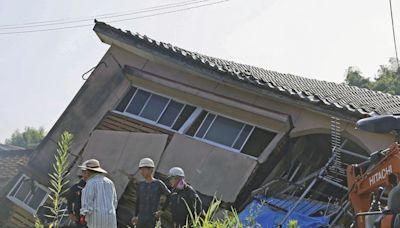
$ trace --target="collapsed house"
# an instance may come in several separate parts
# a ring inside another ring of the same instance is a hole
[[[24,226],[24,216],[31,216],[31,213],[24,210],[21,210],[22,213],[11,214],[9,213],[11,208],[16,208],[23,207],[23,204],[15,204],[10,201],[10,199],[14,199],[15,195],[4,190],[11,188],[13,184],[12,181],[15,176],[20,173],[20,168],[28,163],[32,150],[27,149],[17,146],[0,144],[0,205],[3,205],[0,208],[0,227],[4,221],[10,220],[14,224],[20,226]],[[32,204],[36,203],[32,201]]]
[[[395,139],[391,134],[382,135],[354,130],[355,122],[362,117],[378,114],[398,113],[400,109],[400,97],[350,86],[300,77],[224,60],[185,50],[170,44],[156,41],[146,36],[115,28],[102,22],[96,22],[94,29],[100,40],[111,46],[67,108],[35,151],[31,160],[3,191],[14,206],[9,208],[9,218],[22,210],[34,215],[40,205],[32,205],[30,199],[43,203],[47,197],[48,173],[52,172],[52,163],[60,135],[67,130],[75,136],[71,150],[71,175],[77,172],[76,166],[89,157],[98,159],[114,180],[119,198],[118,217],[119,224],[127,224],[133,212],[136,180],[140,179],[137,170],[139,159],[150,156],[156,163],[156,174],[162,178],[172,166],[180,166],[185,170],[188,180],[201,195],[206,203],[213,196],[220,198],[227,206],[232,205],[239,209],[243,208],[256,190],[279,178],[295,182],[304,178],[323,167],[332,154],[332,118],[341,127],[334,133],[340,135],[339,145],[343,154],[342,162],[353,163],[365,158],[372,152],[386,147]],[[318,186],[319,191],[343,196],[346,192],[331,181]],[[25,186],[28,180],[38,191],[30,191],[31,187]],[[5,223],[12,224],[9,219]]]

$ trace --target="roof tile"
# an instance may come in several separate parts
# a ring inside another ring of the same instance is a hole
[[[9,150],[1,150],[0,153],[0,179],[8,179],[14,177],[18,172],[19,166],[24,165],[26,165],[29,160],[31,152],[31,150],[20,149],[14,150],[16,149],[13,149]]]
[[[119,38],[124,36],[129,39],[129,44],[152,49],[152,51],[158,51],[162,54],[170,56],[190,64],[195,67],[205,68],[220,74],[231,76],[232,79],[253,84],[258,87],[278,92],[291,97],[295,94],[306,102],[315,103],[319,103],[330,106],[332,103],[339,112],[356,113],[363,115],[368,114],[389,114],[400,113],[400,97],[398,96],[347,85],[343,83],[336,83],[306,78],[290,74],[281,73],[261,68],[212,57],[193,52],[168,44],[156,41],[149,38],[145,39],[140,34],[122,31],[104,23],[96,21],[95,32],[109,32],[109,34],[117,34]]]

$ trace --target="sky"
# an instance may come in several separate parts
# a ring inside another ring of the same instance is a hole
[[[145,34],[154,39],[166,42],[193,51],[208,55],[268,69],[326,81],[343,82],[346,69],[350,66],[357,66],[365,76],[374,77],[380,64],[388,64],[388,59],[394,56],[394,47],[390,20],[389,1],[365,0],[230,0],[222,3],[175,13],[119,22],[110,23],[112,26]],[[82,74],[97,64],[109,47],[100,41],[92,30],[93,26],[77,28],[33,33],[9,34],[0,34],[0,144],[18,128],[21,132],[26,126],[43,127],[49,131],[83,84]],[[4,30],[3,25],[16,24],[59,19],[93,18],[97,15],[138,10],[161,5],[180,2],[185,0],[106,0],[73,0],[65,1],[43,0],[28,1],[14,0],[0,0],[0,33],[8,32],[16,30]],[[392,0],[396,35],[400,38],[400,0]]]

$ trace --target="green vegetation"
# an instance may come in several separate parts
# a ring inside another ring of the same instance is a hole
[[[249,217],[246,218],[247,224],[248,226],[253,227],[260,227],[262,226],[255,221],[255,220],[258,216],[260,213],[262,209],[266,204],[266,202],[265,200],[261,200],[260,203],[256,204],[257,205],[252,205],[251,209],[250,207],[249,215],[250,213]]]
[[[202,213],[198,214],[194,214],[189,211],[189,215],[192,221],[189,225],[188,221],[184,227],[185,228],[243,228],[244,226],[240,221],[236,210],[232,208],[231,211],[225,213],[221,218],[217,218],[216,214],[219,210],[221,201],[214,198],[209,207],[207,211],[203,211]],[[159,222],[155,228],[161,228],[161,224]]]
[[[346,84],[363,88],[367,88],[372,90],[379,91],[392,94],[400,95],[400,68],[398,67],[395,59],[391,58],[389,61],[389,65],[381,65],[377,72],[377,74],[372,81],[369,77],[363,76],[362,72],[355,67],[350,67],[347,69],[345,81]]]
[[[51,219],[51,223],[49,224],[49,228],[56,228],[60,227],[60,223],[62,216],[61,210],[62,196],[69,190],[66,187],[69,181],[65,178],[68,176],[69,156],[69,150],[73,139],[73,135],[65,131],[61,136],[55,156],[55,161],[53,165],[54,172],[51,174],[49,174],[50,178],[50,185],[48,188],[50,192],[49,197],[51,201],[51,206],[47,208],[50,210],[51,214],[45,216]],[[43,224],[36,218],[35,227],[38,228],[44,228]]]
[[[290,220],[288,226],[290,228],[298,228],[301,226],[298,226],[298,221],[296,220]]]
[[[33,127],[25,127],[24,131],[23,132],[19,132],[19,130],[16,130],[11,136],[11,137],[5,140],[5,144],[6,144],[23,147],[23,148],[32,149],[36,147],[41,141],[45,136],[45,131],[43,127],[41,127],[37,129]]]
[[[217,213],[221,203],[221,201],[214,198],[208,210],[199,215],[190,213],[191,220],[193,221],[191,225],[187,223],[185,227],[190,228],[188,227],[199,228],[243,228],[243,226],[240,221],[237,213],[235,209],[232,208],[230,212],[223,215],[223,218],[216,218],[216,213]]]

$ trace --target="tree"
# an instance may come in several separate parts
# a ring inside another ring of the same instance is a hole
[[[389,61],[389,65],[381,65],[377,73],[376,77],[372,80],[368,78],[363,76],[361,72],[355,67],[349,67],[346,72],[345,83],[352,86],[358,86],[356,87],[366,88],[377,91],[381,91],[387,93],[393,94],[400,95],[400,70],[395,59],[391,58]]]
[[[362,88],[369,88],[371,83],[369,79],[362,76],[362,74],[357,68],[353,67],[348,67],[346,74],[345,82],[349,85],[356,86]]]
[[[5,144],[13,145],[23,147],[29,149],[35,148],[41,141],[45,136],[45,131],[43,127],[41,127],[37,129],[33,127],[25,127],[24,131],[22,133],[17,130],[11,135],[11,137],[5,140]]]

